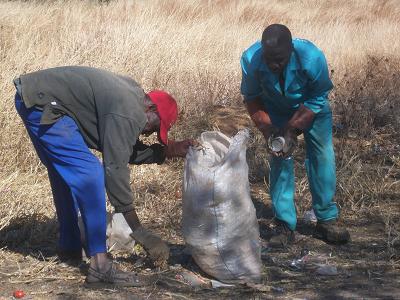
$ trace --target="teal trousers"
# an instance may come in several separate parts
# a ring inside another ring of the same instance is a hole
[[[318,220],[326,221],[338,218],[338,209],[336,204],[333,200],[335,194],[336,184],[335,159],[332,138],[332,113],[329,104],[326,104],[322,111],[315,115],[312,125],[303,133],[306,147],[306,158],[305,163],[312,200],[313,209]],[[272,157],[270,163],[270,193],[275,217],[280,220],[285,222],[291,230],[295,230],[297,220],[294,202],[295,187],[294,163],[293,159],[285,159]],[[268,112],[274,125],[278,127],[283,127],[292,115],[285,115]]]

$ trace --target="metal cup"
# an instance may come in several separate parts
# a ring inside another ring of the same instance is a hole
[[[271,151],[275,152],[279,152],[283,151],[285,145],[285,141],[284,137],[279,136],[277,137],[270,137],[268,143],[268,145]]]

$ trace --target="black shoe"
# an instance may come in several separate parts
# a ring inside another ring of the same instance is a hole
[[[295,235],[294,231],[291,230],[285,222],[279,220],[275,220],[276,226],[274,230],[274,233],[272,237],[269,241],[268,245],[273,248],[284,248],[294,243],[295,239]]]
[[[314,237],[325,241],[329,243],[336,244],[343,244],[347,243],[350,239],[350,235],[348,231],[345,227],[341,226],[338,225],[337,220],[330,220],[328,221],[318,221],[316,225],[314,233]]]

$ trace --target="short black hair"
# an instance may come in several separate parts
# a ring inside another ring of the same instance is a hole
[[[261,41],[263,49],[269,51],[273,53],[289,53],[293,50],[292,40],[292,36],[290,31],[285,25],[279,24],[272,24],[267,26],[263,32]]]

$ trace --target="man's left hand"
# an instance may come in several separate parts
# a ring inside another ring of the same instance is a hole
[[[307,129],[311,126],[315,116],[315,113],[311,110],[302,104],[301,103],[298,109],[289,121],[287,125],[287,127],[297,129],[303,131]]]
[[[289,157],[292,155],[296,148],[298,143],[297,139],[298,133],[296,129],[291,127],[286,127],[284,130],[284,135],[285,143],[283,151],[282,150],[283,154],[282,157],[285,158]]]
[[[190,146],[194,146],[196,145],[196,141],[191,139],[187,139],[185,140],[179,141],[169,140],[168,144],[166,147],[166,157],[168,158],[181,157],[185,157],[188,151]]]

